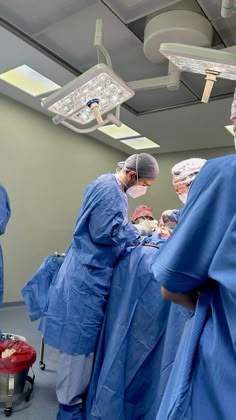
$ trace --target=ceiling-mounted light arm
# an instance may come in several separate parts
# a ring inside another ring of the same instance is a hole
[[[216,71],[206,70],[206,81],[203,94],[201,100],[201,102],[206,103],[208,103],[213,87],[217,77],[220,73]]]
[[[148,90],[152,89],[161,88],[166,88],[169,90],[176,90],[179,88],[180,82],[180,77],[181,73],[180,71],[173,63],[169,62],[168,72],[167,76],[138,80],[132,81],[127,83],[130,88],[137,92],[138,91]]]
[[[221,16],[224,18],[228,18],[232,16],[235,12],[236,14],[236,4],[235,0],[222,0],[221,12]]]
[[[94,46],[96,47],[97,51],[98,59],[98,63],[100,63],[104,62],[101,57],[101,53],[102,54],[106,61],[107,66],[111,69],[112,69],[112,64],[110,56],[107,50],[104,46],[103,41],[103,23],[102,19],[97,19],[96,22],[96,28],[94,40]]]
[[[117,120],[120,120],[120,108],[121,108],[119,104],[116,108],[116,112],[115,117],[116,115]]]
[[[212,89],[217,77],[236,81],[236,55],[234,47],[230,47],[223,50],[219,50],[208,48],[182,44],[168,43],[162,43],[160,47],[160,52],[171,62],[178,67],[180,71],[186,71],[199,74],[202,74],[206,76],[206,83],[202,99],[202,102],[208,102]]]
[[[122,124],[122,123],[116,116],[111,113],[109,113],[103,121],[103,124],[98,124],[91,126],[93,127],[85,128],[79,128],[74,125],[64,120],[59,123],[70,129],[76,133],[88,134],[89,133],[94,131],[104,125],[110,123],[117,125],[119,128]]]

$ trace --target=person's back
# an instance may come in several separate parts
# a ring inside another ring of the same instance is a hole
[[[235,200],[236,190],[236,154],[208,161],[198,175],[192,186],[178,225],[169,241],[163,247],[158,260],[153,267],[154,275],[163,285],[163,296],[184,306],[197,300],[197,304],[194,316],[186,325],[171,376],[156,420],[199,420],[204,419],[234,420],[236,409],[235,391],[236,387],[236,354],[235,350],[236,336],[235,320],[236,314],[236,261],[235,257],[236,241],[236,204]],[[186,235],[190,230],[192,235]]]
[[[93,377],[90,387],[87,406],[87,420],[117,420],[134,420],[140,418],[151,420],[155,417],[170,373],[184,325],[190,313],[174,304],[171,304],[163,299],[160,292],[160,285],[154,278],[151,267],[158,256],[159,250],[156,246],[163,243],[163,239],[153,239],[150,246],[139,246],[130,250],[129,254],[118,263],[113,275],[108,307],[96,357]]]

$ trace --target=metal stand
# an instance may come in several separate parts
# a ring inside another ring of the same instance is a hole
[[[11,390],[9,387],[9,391],[7,396],[0,396],[0,403],[5,403],[4,413],[6,417],[10,417],[12,413],[13,405],[13,403],[17,401],[21,401],[25,400],[25,402],[29,402],[31,394],[32,394],[34,386],[35,375],[33,373],[33,377],[27,376],[25,382],[25,384],[23,392],[18,393],[14,393],[14,386]],[[9,375],[9,384],[11,380],[10,376],[15,376],[13,375]]]
[[[46,366],[44,362],[43,363],[44,355],[44,340],[42,335],[41,339],[40,350],[40,355],[39,366],[41,370],[44,370]]]

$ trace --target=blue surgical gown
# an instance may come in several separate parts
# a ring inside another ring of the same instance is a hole
[[[140,246],[132,249],[130,253],[119,262],[114,272],[106,315],[96,357],[94,370],[87,399],[87,420],[131,420],[140,419],[153,420],[157,412],[171,369],[186,320],[190,317],[190,312],[179,306],[163,299],[160,293],[160,285],[155,279],[152,272],[152,265],[158,258],[159,249],[148,246]],[[150,242],[154,244],[156,240],[161,243],[155,235]]]
[[[81,354],[88,354],[95,351],[98,337],[102,324],[107,300],[110,288],[110,283],[114,265],[121,254],[130,246],[139,243],[139,233],[132,224],[128,222],[127,212],[128,208],[127,197],[123,192],[115,176],[111,174],[107,174],[100,177],[88,186],[76,224],[72,242],[55,281],[49,291],[48,304],[42,316],[39,328],[43,334],[45,342],[61,351],[72,355]]]
[[[5,189],[1,184],[0,186],[0,235],[3,235],[5,232],[5,230],[11,214],[10,203],[8,195]],[[0,247],[0,303],[1,305],[3,301],[4,281],[4,277],[3,279],[4,271],[3,262],[3,258],[1,246]]]
[[[154,276],[169,291],[176,294],[184,294],[196,289],[200,290],[200,295],[194,316],[187,322],[168,384],[158,415],[156,420],[235,420],[236,406],[235,392],[236,388],[236,261],[235,253],[236,249],[236,154],[208,161],[197,176],[192,186],[179,223],[169,241],[164,244],[160,252],[158,260],[153,265]]]

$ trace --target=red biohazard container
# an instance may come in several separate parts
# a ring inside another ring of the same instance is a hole
[[[29,368],[32,366],[36,359],[36,352],[29,344],[22,340],[16,339],[19,336],[7,334],[3,334],[0,338],[0,402],[5,404],[4,412],[7,417],[11,415],[13,402],[21,400],[29,401],[33,389],[34,381],[34,374],[33,377],[28,376]]]

